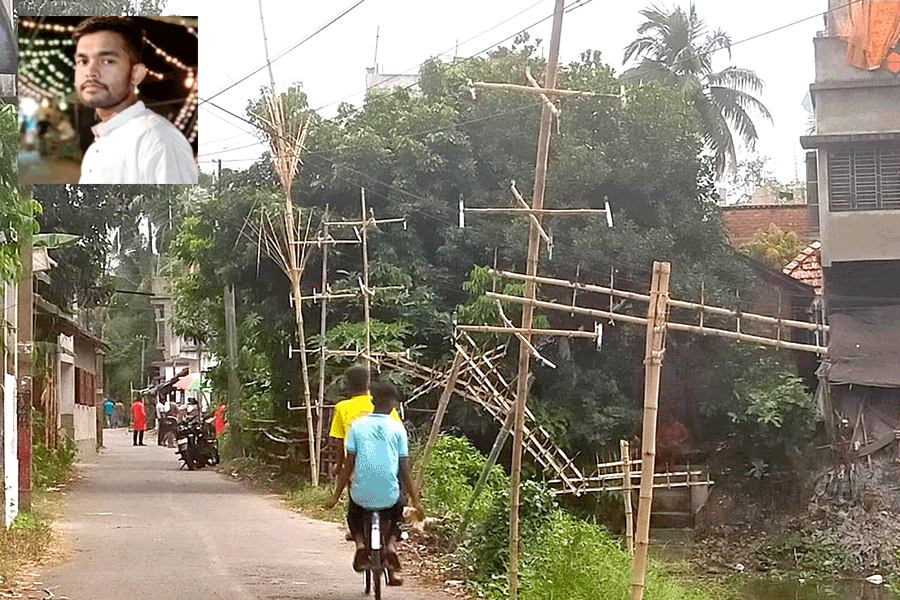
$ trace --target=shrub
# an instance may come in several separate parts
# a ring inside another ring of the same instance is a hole
[[[57,448],[49,448],[42,442],[35,442],[33,448],[33,483],[36,488],[45,490],[59,485],[66,481],[71,474],[78,451],[76,444],[68,438],[63,437]]]
[[[486,463],[486,459],[471,443],[467,438],[445,435],[441,435],[436,442],[427,467],[424,488],[421,492],[426,511],[432,516],[443,517],[450,515],[460,516],[464,513],[478,479]],[[482,520],[497,498],[508,492],[508,479],[499,465],[495,465],[489,474],[484,488],[473,508],[472,521],[476,523]]]
[[[466,552],[472,579],[490,589],[482,590],[487,594],[498,582],[502,587],[508,569],[509,559],[509,494],[507,489],[503,495],[499,493],[484,520],[477,524],[475,531],[468,541]],[[521,483],[520,492],[519,522],[520,562],[524,567],[530,562],[529,557],[537,548],[541,542],[541,533],[556,509],[556,502],[546,485],[529,480]]]

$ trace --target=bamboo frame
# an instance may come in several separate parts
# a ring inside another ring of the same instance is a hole
[[[781,340],[716,328],[686,324],[667,322],[666,327],[672,330],[695,333],[702,335],[711,335],[799,351],[806,351],[827,355],[828,347]],[[562,312],[582,314],[598,318],[616,320],[639,325],[646,325],[647,320],[641,317],[637,317],[601,310],[537,300],[531,300],[518,296],[514,296],[492,292],[486,292],[485,296],[491,298]],[[567,332],[563,330],[548,330],[546,335],[551,335],[579,337],[596,337],[594,333],[584,332]],[[477,326],[457,325],[458,328],[473,331],[480,331],[472,328]],[[507,334],[515,331],[507,329]],[[483,331],[501,332],[486,329]],[[536,333],[542,330],[531,330]]]
[[[770,325],[790,327],[815,331],[830,331],[830,326],[823,324],[805,322],[737,311],[729,309],[673,299],[668,302],[671,307],[697,310],[703,313],[743,319],[765,323]],[[488,269],[488,273],[522,281],[532,280],[537,283],[577,289],[581,291],[611,295],[629,299],[648,302],[651,296],[607,287],[590,284],[584,284],[560,279],[544,277],[532,277],[524,274],[494,269]]]

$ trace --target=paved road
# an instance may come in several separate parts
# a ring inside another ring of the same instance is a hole
[[[276,498],[250,491],[241,483],[208,469],[192,472],[180,469],[173,450],[155,446],[155,436],[146,437],[147,447],[133,447],[126,429],[105,431],[106,451],[81,463],[81,478],[69,492],[61,527],[74,551],[71,559],[42,573],[43,586],[55,594],[75,600],[221,600],[363,599],[362,576],[351,570],[352,543],[344,540],[341,526],[313,520],[281,507]],[[385,599],[447,600],[449,596],[417,586],[407,572],[404,587],[384,589]]]

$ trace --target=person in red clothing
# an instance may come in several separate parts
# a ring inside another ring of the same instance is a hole
[[[144,446],[143,439],[144,431],[146,428],[146,419],[144,403],[142,398],[132,402],[131,407],[133,426],[133,445],[138,446]]]

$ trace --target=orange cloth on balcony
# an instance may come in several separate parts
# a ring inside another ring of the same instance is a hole
[[[861,0],[850,5],[850,17],[841,36],[848,41],[847,62],[852,66],[867,70],[874,70],[886,65],[887,60],[900,40],[900,0]]]

